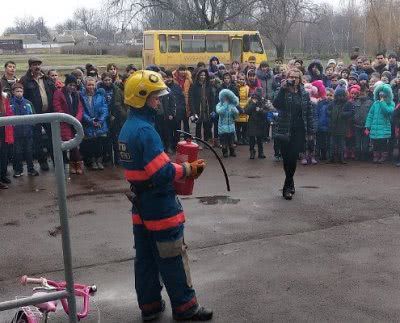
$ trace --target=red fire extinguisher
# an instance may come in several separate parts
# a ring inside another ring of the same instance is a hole
[[[176,152],[176,163],[181,164],[184,162],[188,162],[190,163],[198,159],[199,147],[197,144],[192,142],[190,137],[188,139],[178,142]],[[194,179],[186,178],[174,181],[174,185],[177,195],[192,195],[193,191],[194,183]]]

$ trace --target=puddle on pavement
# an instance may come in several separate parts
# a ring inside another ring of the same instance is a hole
[[[93,210],[85,210],[83,211],[82,211],[78,213],[75,214],[75,216],[90,215],[95,215],[95,211]]]
[[[300,188],[311,189],[318,189],[321,187],[315,186],[299,186]]]
[[[57,227],[52,228],[54,229],[48,230],[48,234],[52,237],[55,237],[62,233],[62,231],[61,226],[55,226]]]
[[[238,204],[240,201],[240,199],[234,199],[228,196],[204,196],[202,197],[196,197],[199,201],[201,203],[207,205],[227,204]]]
[[[13,221],[6,222],[2,225],[6,227],[9,226],[14,226],[18,227],[20,226],[20,222],[17,220],[11,220]]]

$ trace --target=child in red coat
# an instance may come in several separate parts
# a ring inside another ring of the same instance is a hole
[[[0,189],[6,189],[9,187],[6,185],[11,183],[10,179],[7,177],[8,153],[9,145],[13,144],[14,140],[13,131],[13,126],[6,126],[4,127],[0,127]],[[6,93],[2,92],[2,88],[0,83],[0,117],[5,117],[13,115],[9,102],[9,100]]]

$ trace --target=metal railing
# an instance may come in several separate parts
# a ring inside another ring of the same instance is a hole
[[[69,318],[70,322],[77,323],[76,301],[74,291],[74,286],[72,262],[70,235],[67,210],[66,193],[65,177],[62,152],[73,148],[79,145],[82,140],[84,135],[82,126],[77,119],[67,114],[61,113],[49,113],[47,114],[22,116],[0,117],[0,126],[13,125],[20,125],[50,123],[52,131],[52,140],[55,168],[56,181],[58,194],[58,200],[60,223],[62,231],[62,244],[64,267],[66,286],[66,291],[57,292],[53,292],[46,295],[28,297],[4,302],[0,302],[0,311],[3,311],[28,305],[34,305],[53,300],[67,298],[69,307]],[[71,124],[75,129],[76,133],[74,138],[65,142],[61,141],[60,122],[65,122]]]

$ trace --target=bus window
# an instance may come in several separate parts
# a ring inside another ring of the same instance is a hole
[[[189,53],[198,53],[205,52],[205,35],[182,35],[182,52]]]
[[[206,51],[209,52],[229,52],[229,36],[227,35],[207,35],[206,38]]]
[[[144,35],[144,49],[147,50],[153,50],[154,48],[154,35],[150,35],[151,34],[147,35]]]
[[[168,35],[168,52],[171,52],[176,53],[180,52],[180,43],[179,36],[177,35]]]
[[[161,53],[166,53],[167,49],[167,42],[166,35],[162,34],[163,35],[159,35],[159,49]]]
[[[262,45],[261,40],[258,34],[255,34],[251,35],[244,35],[243,38],[243,51],[246,52],[250,52],[257,53],[261,54],[264,53]]]

